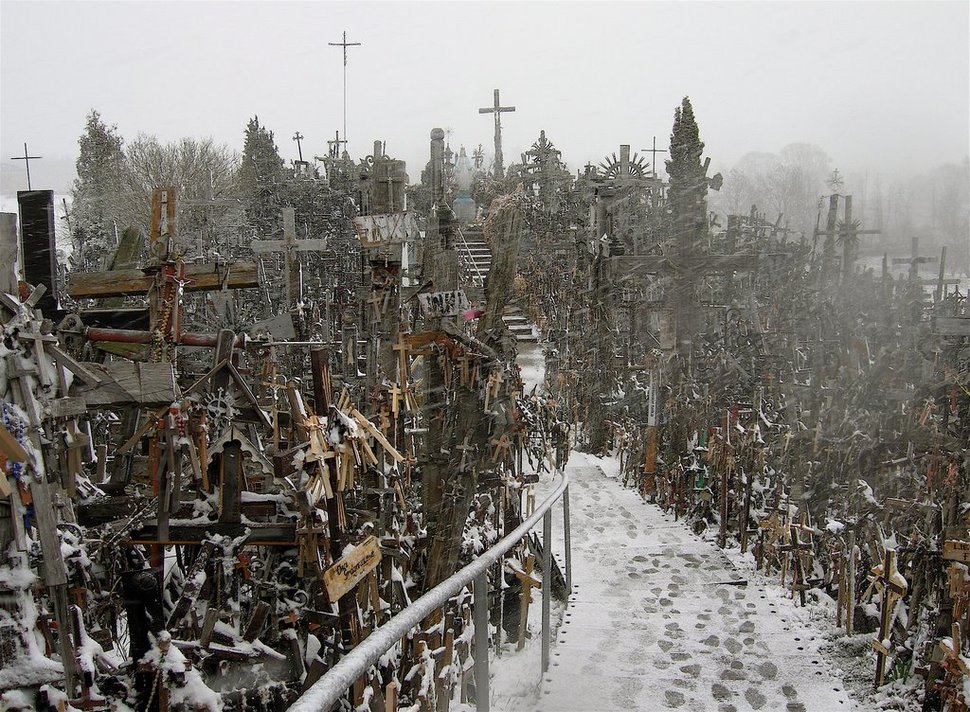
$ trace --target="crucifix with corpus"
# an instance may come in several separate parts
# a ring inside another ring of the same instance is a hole
[[[251,243],[253,250],[258,254],[282,252],[285,259],[284,273],[285,279],[288,311],[292,313],[300,302],[302,291],[300,262],[298,253],[303,252],[321,251],[327,248],[327,239],[309,239],[297,240],[295,228],[295,209],[291,207],[283,208],[283,239],[257,240]]]
[[[479,108],[479,113],[484,114],[493,113],[494,117],[495,132],[494,137],[495,154],[494,165],[494,175],[496,179],[502,178],[504,174],[501,132],[501,125],[500,114],[507,112],[515,112],[515,106],[505,107],[501,106],[499,95],[499,89],[494,89],[494,101],[492,107]]]

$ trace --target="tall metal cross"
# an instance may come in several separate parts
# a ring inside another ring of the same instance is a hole
[[[303,161],[302,154],[301,141],[304,137],[298,130],[294,135],[293,140],[297,142],[298,148],[299,159],[302,164]]]
[[[504,112],[514,112],[516,107],[502,107],[500,102],[499,93],[499,89],[494,89],[494,102],[492,107],[479,108],[479,114],[494,113],[495,133],[494,137],[495,151],[495,178],[501,178],[504,173],[501,134],[501,127],[500,114]]]
[[[342,32],[342,42],[338,43],[331,42],[327,45],[342,47],[343,55],[343,127],[345,139],[347,134],[346,123],[346,78],[347,56],[347,48],[351,46],[359,46],[362,44],[358,42],[347,43],[346,31]]]
[[[11,160],[24,160],[25,162],[27,181],[27,186],[28,190],[31,190],[31,183],[29,165],[29,161],[33,159],[41,159],[41,156],[30,156],[28,150],[26,141],[24,144],[24,156],[12,157]]]
[[[656,154],[658,153],[667,152],[667,149],[656,149],[656,135],[653,138],[652,148],[646,148],[640,150],[643,151],[650,151],[652,156],[651,161],[651,166],[654,179],[657,177],[656,166]]]

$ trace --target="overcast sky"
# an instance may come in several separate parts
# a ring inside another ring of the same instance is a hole
[[[413,182],[427,158],[430,128],[449,128],[451,147],[483,145],[491,155],[492,117],[478,114],[499,87],[503,105],[515,105],[515,113],[503,114],[506,165],[516,159],[544,129],[573,170],[618,150],[619,144],[667,146],[674,109],[685,94],[691,97],[708,154],[722,171],[750,151],[775,152],[792,141],[818,143],[842,171],[920,171],[967,156],[970,130],[970,19],[968,2],[634,2],[348,3],[326,2],[20,2],[0,1],[0,101],[1,192],[7,195],[25,187],[23,163],[10,161],[28,141],[31,153],[45,157],[31,164],[34,187],[68,188],[86,113],[94,107],[129,140],[142,131],[164,140],[210,136],[241,151],[245,124],[255,113],[275,134],[282,156],[296,158],[295,130],[305,135],[304,155],[322,154],[341,123],[341,50],[326,43],[340,41],[342,31],[362,46],[349,48],[347,123],[352,155],[367,155],[374,139],[386,139],[388,154],[405,159]]]

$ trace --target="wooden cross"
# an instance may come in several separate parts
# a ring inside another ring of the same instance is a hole
[[[668,152],[667,149],[656,149],[656,136],[653,136],[652,148],[646,149],[639,149],[645,152],[650,151],[652,156],[651,161],[651,165],[653,177],[655,178],[657,177],[656,166],[656,153]]]
[[[534,573],[535,556],[528,554],[523,564],[516,560],[512,559],[506,561],[506,565],[519,580],[522,588],[520,602],[520,613],[517,646],[517,650],[522,650],[525,644],[525,640],[528,624],[528,612],[531,601],[531,588],[541,588],[542,582]]]
[[[479,114],[494,114],[494,123],[495,127],[494,142],[495,147],[494,174],[495,178],[502,178],[504,173],[501,132],[501,125],[500,114],[507,112],[515,112],[515,106],[506,107],[502,107],[499,96],[499,89],[494,89],[493,94],[493,107],[479,108]]]
[[[32,160],[41,159],[41,156],[30,156],[28,150],[26,141],[24,144],[24,156],[12,157],[11,160],[24,160],[25,164],[27,180],[27,187],[28,191],[32,190],[29,167],[29,161]]]
[[[297,253],[301,252],[320,251],[327,249],[327,241],[323,239],[309,239],[297,240],[295,232],[295,209],[291,207],[283,208],[284,236],[282,240],[256,240],[250,244],[255,253],[264,253],[283,252],[285,259],[285,272],[289,311],[295,310],[301,298],[300,261]]]
[[[896,551],[887,548],[883,565],[872,569],[870,576],[875,586],[882,587],[880,611],[880,621],[878,637],[872,641],[872,646],[877,654],[877,664],[875,676],[875,687],[879,688],[884,682],[886,660],[892,647],[889,640],[890,628],[897,599],[904,597],[908,589],[908,584],[896,568]]]
[[[329,157],[333,159],[340,159],[340,146],[345,145],[348,141],[340,139],[340,131],[335,131],[335,139],[327,141],[329,149]]]

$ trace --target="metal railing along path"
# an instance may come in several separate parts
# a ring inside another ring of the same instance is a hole
[[[548,669],[550,653],[551,563],[552,505],[563,497],[567,591],[571,589],[571,560],[569,544],[568,474],[559,472],[561,480],[553,491],[522,524],[466,566],[422,596],[383,625],[376,629],[309,688],[289,707],[288,712],[327,712],[379,658],[436,610],[442,607],[468,585],[474,582],[473,601],[476,708],[478,712],[489,712],[487,569],[526,537],[541,518],[543,522],[542,579],[542,673]]]
[[[477,275],[478,282],[476,286],[484,286],[484,276],[480,268],[479,269],[477,258],[472,255],[468,244],[466,240],[462,229],[458,226],[457,232],[465,249],[465,254],[472,265]]]

